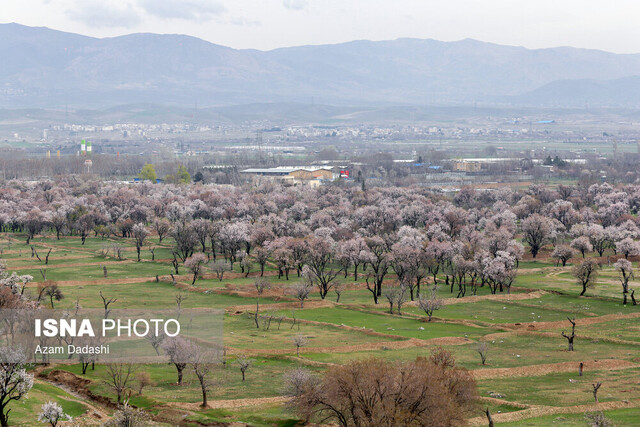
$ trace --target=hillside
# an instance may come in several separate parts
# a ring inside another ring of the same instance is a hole
[[[637,98],[628,93],[637,92],[638,80],[628,78],[640,75],[640,55],[626,55],[567,47],[532,50],[521,47],[504,46],[467,39],[456,42],[410,39],[387,41],[355,41],[336,45],[304,46],[265,51],[232,49],[185,35],[132,34],[113,38],[99,39],[42,28],[35,28],[14,24],[1,24],[0,29],[0,107],[105,107],[134,103],[151,103],[188,106],[219,106],[251,103],[280,102],[323,103],[333,105],[447,105],[478,103],[493,105],[548,105],[571,106],[581,102],[584,82],[601,87],[597,96],[591,96],[594,104],[636,106]],[[569,89],[556,91],[554,84]]]

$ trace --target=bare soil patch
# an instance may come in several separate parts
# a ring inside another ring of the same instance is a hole
[[[625,401],[614,401],[564,407],[541,406],[532,406],[521,411],[498,414],[492,414],[495,423],[500,423],[518,421],[531,418],[557,414],[571,414],[610,410],[636,407],[640,406],[640,399]],[[469,426],[483,426],[487,424],[487,418],[483,416],[470,419]]]
[[[519,330],[525,329],[526,330],[537,330],[565,328],[568,327],[568,321],[564,320],[565,321],[541,322],[522,322],[510,324],[501,324],[501,327]],[[577,319],[577,327],[580,326],[596,324],[615,320],[640,318],[640,312],[634,312],[636,313],[622,314],[612,314],[595,317]]]
[[[511,368],[503,368],[481,369],[470,371],[476,379],[481,379],[511,377],[540,376],[552,373],[578,371],[579,362],[562,362],[560,363],[534,365]],[[639,367],[639,364],[624,360],[614,359],[605,359],[603,360],[593,360],[584,362],[584,371],[629,369]]]

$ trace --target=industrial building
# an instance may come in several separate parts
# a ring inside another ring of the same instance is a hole
[[[301,184],[313,186],[318,186],[324,182],[333,180],[338,178],[341,174],[334,172],[333,167],[327,166],[281,166],[273,168],[254,168],[242,170],[241,173],[251,175],[266,177],[279,180],[286,183],[297,184]]]
[[[457,159],[452,161],[452,170],[458,172],[480,172],[485,169],[492,165],[503,163],[515,162],[519,162],[521,160],[516,158],[467,158],[465,159]]]

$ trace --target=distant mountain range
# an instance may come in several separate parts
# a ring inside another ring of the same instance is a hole
[[[605,107],[640,107],[640,54],[617,54],[600,51],[565,47],[533,50],[469,40],[443,42],[434,40],[402,39],[391,41],[355,41],[336,45],[304,46],[265,51],[232,49],[184,35],[137,34],[100,39],[43,28],[28,27],[16,24],[0,24],[0,108],[105,108],[117,105],[141,103],[168,105],[214,107],[254,103],[284,103],[377,106],[438,105],[461,105],[581,107],[585,105]]]

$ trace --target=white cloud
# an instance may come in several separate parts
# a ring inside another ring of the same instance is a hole
[[[66,14],[71,20],[80,22],[90,27],[105,28],[133,28],[141,22],[141,18],[135,9],[129,4],[116,7],[107,3],[99,1],[85,1],[83,2],[78,2],[71,8],[66,10]]]
[[[308,7],[308,0],[283,0],[283,4],[286,9],[297,11],[305,9]]]
[[[175,19],[193,21],[206,21],[223,14],[227,11],[226,7],[220,2],[213,0],[138,0],[138,4],[147,14],[164,19]]]

